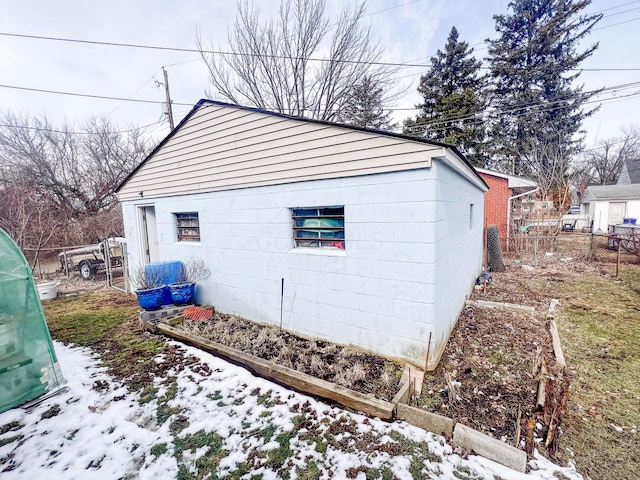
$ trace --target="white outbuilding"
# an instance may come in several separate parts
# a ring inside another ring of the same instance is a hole
[[[635,224],[640,217],[640,184],[619,184],[615,185],[600,185],[587,187],[581,199],[581,211],[588,216],[592,225],[592,232],[597,233],[605,233],[609,232],[611,226],[624,224],[628,222]]]
[[[488,188],[467,160],[452,146],[396,134],[283,115],[252,108],[202,100],[116,190],[122,204],[130,267],[156,261],[202,258],[213,273],[208,281],[197,284],[195,301],[253,321],[277,325],[301,336],[354,345],[431,370],[436,366],[468,294],[482,268],[483,222],[483,194]]]

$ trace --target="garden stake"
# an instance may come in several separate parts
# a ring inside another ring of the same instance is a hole
[[[281,292],[280,311],[280,330],[282,330],[283,310],[283,306],[284,286],[284,278],[282,278],[281,281]]]

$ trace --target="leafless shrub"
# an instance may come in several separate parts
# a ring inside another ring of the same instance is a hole
[[[237,317],[230,315],[227,319],[225,323],[226,328],[230,330],[233,330],[239,327],[240,327],[240,323]]]
[[[232,334],[232,339],[233,345],[237,346],[240,350],[245,351],[250,351],[252,345],[252,341],[250,337],[246,333],[242,331],[237,331]]]
[[[211,274],[209,267],[202,258],[196,257],[190,257],[189,259],[181,263],[181,267],[176,276],[176,282],[194,282],[205,281],[209,279]]]
[[[324,349],[324,353],[328,355],[335,355],[339,354],[339,350],[338,346],[332,343],[326,345]]]
[[[96,242],[110,236],[121,234],[122,226],[120,211],[113,189],[145,158],[150,146],[143,138],[141,130],[136,128],[120,131],[106,118],[92,118],[80,125],[54,125],[45,117],[35,117],[5,113],[0,115],[0,187],[5,190],[10,185],[28,186],[33,189],[38,203],[26,206],[25,214],[32,217],[46,213],[52,217],[47,219],[47,234],[53,235],[46,241],[53,246],[61,246]],[[10,216],[10,229],[21,229],[20,217]],[[4,198],[0,202],[0,211],[4,210],[6,217],[9,205]],[[29,231],[29,247],[38,239]],[[61,224],[65,227],[52,230],[53,224]],[[37,223],[29,229],[42,228]]]
[[[220,334],[219,337],[219,341],[225,345],[231,346],[233,337],[231,331],[232,330],[223,329]]]
[[[162,269],[163,268],[149,269],[145,268],[145,265],[136,265],[131,270],[130,278],[132,282],[137,288],[141,290],[154,288],[162,286],[167,275]]]

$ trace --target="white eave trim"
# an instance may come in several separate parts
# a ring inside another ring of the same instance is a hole
[[[534,181],[525,178],[494,171],[481,168],[476,169],[477,172],[496,177],[506,179],[508,180],[508,188],[512,189],[517,188],[530,188],[537,187],[537,183]]]
[[[482,179],[478,176],[477,172],[453,152],[453,151],[446,147],[442,147],[441,155],[434,155],[432,158],[445,161],[453,168],[464,177],[479,188],[484,192],[488,191],[488,188]]]

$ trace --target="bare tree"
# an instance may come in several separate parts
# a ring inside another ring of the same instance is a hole
[[[568,186],[569,184],[571,159],[559,142],[553,138],[541,139],[529,137],[525,145],[525,151],[520,157],[521,164],[531,173],[533,178],[537,183],[540,193],[540,197],[544,200],[553,200],[554,207],[561,212],[567,209],[571,202]]]
[[[329,121],[335,120],[347,101],[351,89],[368,77],[378,86],[390,90],[395,86],[394,69],[376,64],[383,52],[382,46],[371,38],[370,29],[361,25],[365,10],[365,3],[358,4],[353,11],[345,7],[334,25],[325,17],[325,0],[281,0],[278,19],[274,21],[261,21],[259,11],[245,0],[239,1],[235,23],[228,35],[228,53],[214,53],[214,46],[206,47],[199,33],[197,40],[201,55],[209,71],[209,79],[214,91],[207,93],[210,98],[217,97],[236,104],[243,104],[277,112]],[[320,60],[321,52],[326,52]]]
[[[54,236],[64,225],[64,216],[60,214],[48,199],[39,194],[33,184],[26,182],[19,184],[4,187],[0,187],[0,228],[5,230],[21,249],[28,249],[33,269],[38,261],[42,249],[48,246]]]
[[[640,133],[637,127],[626,126],[621,129],[621,135],[601,141],[594,149],[586,152],[583,162],[583,168],[588,183],[595,183],[601,185],[613,184],[617,182],[620,172],[625,161],[631,159],[637,159],[640,154]]]
[[[2,173],[4,183],[19,183],[27,180],[34,185],[39,194],[47,198],[61,211],[72,217],[95,214],[111,207],[117,201],[113,190],[145,156],[149,147],[141,137],[139,130],[135,128],[122,132],[117,132],[108,119],[91,118],[76,131],[70,126],[55,127],[45,118],[17,116],[9,112],[1,116],[0,139],[0,162],[3,166]]]
[[[122,232],[122,219],[114,189],[145,157],[149,149],[148,144],[142,137],[139,129],[133,128],[120,132],[105,118],[92,118],[76,129],[68,125],[56,127],[44,117],[17,116],[11,113],[0,115],[0,217],[0,224],[21,247],[36,249],[37,255],[43,247],[91,243]]]

